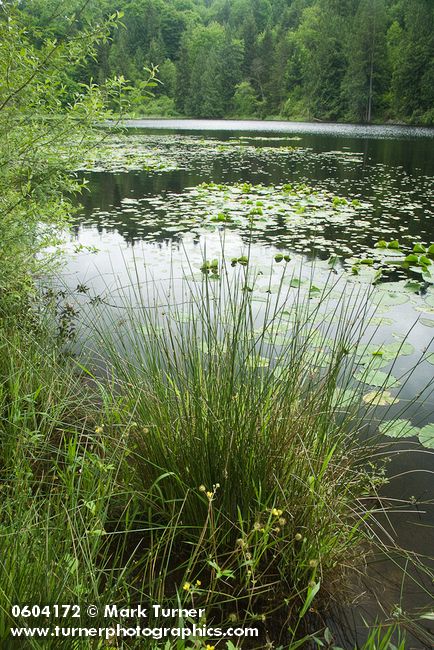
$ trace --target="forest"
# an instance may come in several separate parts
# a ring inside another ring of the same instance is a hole
[[[399,122],[430,125],[434,122],[434,3],[430,0],[123,0],[91,0],[83,5],[83,0],[74,0],[69,4],[79,13],[78,30],[87,21],[104,18],[115,10],[122,12],[122,22],[105,42],[100,44],[94,59],[64,78],[65,87],[71,95],[81,82],[92,80],[99,83],[114,75],[122,76],[131,83],[134,115],[179,116],[202,118],[244,117],[376,123]],[[54,37],[61,37],[67,26],[62,13],[57,11],[58,0],[23,0],[20,7],[30,14],[29,20],[35,29],[49,30]],[[145,98],[142,91],[147,74],[145,68],[158,67],[158,81],[154,101]]]

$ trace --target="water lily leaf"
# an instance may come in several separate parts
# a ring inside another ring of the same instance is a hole
[[[394,306],[404,304],[409,300],[409,297],[403,293],[392,292],[386,291],[377,291],[372,298],[373,302],[381,306]]]
[[[430,308],[434,308],[434,295],[430,294],[425,297],[425,302]]]
[[[409,281],[405,283],[404,288],[414,293],[419,293],[420,290],[423,285],[424,284],[415,280],[409,280]]]
[[[422,324],[427,327],[429,327],[434,328],[434,320],[432,319],[424,318],[420,318],[419,321]]]
[[[382,346],[383,358],[389,361],[393,360],[398,356],[408,356],[414,354],[415,350],[413,345],[407,341],[401,342],[402,341],[397,341],[392,343],[386,344]]]
[[[354,372],[354,377],[359,381],[372,386],[388,388],[394,386],[398,386],[400,382],[396,378],[389,374],[383,371],[376,369],[369,368],[368,370],[362,369],[357,370],[355,374]]]
[[[373,326],[390,326],[394,323],[393,319],[385,317],[379,316],[375,316],[370,319],[369,324]]]
[[[383,421],[379,426],[379,431],[384,435],[395,438],[401,438],[416,437],[420,434],[420,429],[412,425],[411,422],[405,419],[397,419],[390,421]]]
[[[387,390],[381,391],[375,391],[365,394],[362,399],[365,403],[370,404],[374,406],[382,406],[394,404],[399,402],[399,399],[395,397]]]
[[[361,355],[359,363],[363,365],[368,364],[375,363],[376,358],[381,359],[383,365],[391,361],[393,361],[398,357],[411,355],[416,351],[413,345],[407,341],[394,341],[396,342],[385,344],[376,344],[372,343],[368,345],[361,345],[357,350],[357,354]]]
[[[425,357],[425,360],[434,365],[434,353],[432,353]]]
[[[421,429],[419,433],[419,440],[422,445],[427,448],[434,449],[434,424],[428,424]]]

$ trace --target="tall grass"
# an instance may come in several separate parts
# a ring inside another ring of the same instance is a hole
[[[172,597],[174,585],[202,583],[197,597],[227,618],[235,609],[243,620],[272,616],[284,627],[287,641],[296,637],[315,597],[323,605],[342,588],[347,572],[364,554],[365,526],[381,475],[363,461],[372,450],[372,439],[361,436],[366,414],[348,404],[348,387],[357,349],[369,321],[368,301],[358,290],[338,297],[331,283],[314,302],[311,293],[292,289],[293,283],[284,274],[275,295],[266,294],[258,309],[251,289],[256,279],[249,267],[224,271],[217,282],[205,273],[201,283],[186,280],[177,293],[162,294],[151,302],[148,285],[136,278],[122,310],[124,326],[118,334],[112,312],[99,316],[103,366],[116,385],[115,395],[126,423],[130,424],[128,466],[142,509],[142,518],[172,529],[169,558],[166,551],[155,559],[159,580],[153,575],[147,588],[150,597]],[[325,321],[324,308],[335,317]]]
[[[101,367],[95,372],[82,353],[76,361],[64,355],[51,323],[22,323],[20,328],[0,327],[0,427],[2,500],[0,507],[0,642],[12,647],[106,648],[105,641],[52,639],[43,642],[33,639],[11,644],[10,625],[34,625],[28,620],[12,620],[12,604],[95,603],[101,613],[105,604],[205,607],[207,625],[258,626],[260,639],[218,642],[217,648],[265,648],[268,642],[285,649],[316,647],[315,638],[333,648],[333,640],[326,629],[325,616],[330,599],[344,600],[355,569],[363,567],[373,536],[378,487],[384,480],[382,468],[366,461],[375,452],[376,436],[366,429],[366,416],[350,379],[371,314],[367,296],[355,289],[344,295],[330,282],[321,293],[293,289],[297,282],[283,274],[280,284],[258,304],[251,289],[257,278],[249,266],[223,270],[218,281],[204,273],[202,282],[172,280],[169,293],[132,276],[130,289],[122,289],[122,327],[113,311],[98,304],[91,320],[91,355]],[[215,642],[202,639],[186,641],[130,639],[123,647],[199,650]],[[364,648],[391,647],[393,626],[383,632],[373,630]],[[107,626],[113,622],[101,617],[80,620],[81,625]],[[61,625],[74,627],[78,622],[68,617]]]
[[[103,439],[98,432],[103,404],[93,402],[98,395],[89,389],[70,363],[62,357],[48,329],[36,331],[26,323],[12,329],[0,326],[0,475],[0,647],[34,648],[47,647],[41,640],[34,639],[13,641],[10,637],[10,626],[46,625],[48,618],[14,620],[12,613],[12,605],[46,605],[88,602],[99,604],[107,599],[124,603],[129,598],[124,576],[134,556],[119,565],[116,561],[116,554],[121,558],[125,537],[107,546],[108,531],[113,528],[113,513],[117,510],[122,514],[128,512],[130,495],[119,492],[117,479],[122,455],[119,444]],[[51,639],[49,647],[65,647],[60,639]],[[62,625],[76,625],[77,621],[69,616],[62,621]]]

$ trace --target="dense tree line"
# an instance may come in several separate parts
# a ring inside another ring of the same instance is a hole
[[[64,7],[70,11],[84,3],[87,10],[79,15],[104,17],[116,9],[123,11],[123,26],[113,32],[111,40],[101,45],[95,59],[65,79],[65,86],[71,88],[90,78],[100,82],[114,74],[125,76],[136,90],[132,92],[138,113],[177,114],[204,118],[238,116],[253,117],[280,116],[290,119],[340,120],[361,122],[382,121],[403,121],[434,124],[434,0],[116,0],[23,0],[20,4],[34,27],[51,31],[56,38],[62,34]],[[152,104],[141,96],[141,82],[149,76],[144,69],[158,64],[160,83],[155,90],[156,98]]]

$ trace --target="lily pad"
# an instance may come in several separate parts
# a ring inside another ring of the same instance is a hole
[[[372,301],[377,304],[383,307],[395,306],[399,305],[404,304],[409,301],[409,296],[402,293],[393,292],[385,291],[379,291],[372,296]]]
[[[399,402],[399,399],[395,397],[387,390],[381,391],[375,391],[365,394],[362,399],[365,403],[370,404],[374,406],[384,406],[393,404]]]
[[[422,324],[427,327],[434,328],[434,320],[432,319],[424,318],[420,318],[419,321]]]
[[[427,448],[434,449],[434,424],[428,424],[421,429],[419,433],[419,440],[422,445]]]
[[[379,426],[379,431],[384,435],[395,438],[403,438],[416,437],[420,434],[420,429],[413,426],[409,420],[403,419],[397,419],[390,421],[383,421]]]
[[[389,374],[383,371],[377,369],[373,369],[370,368],[366,370],[360,368],[353,376],[359,381],[372,386],[388,388],[394,386],[398,386],[400,382],[396,378]]]

